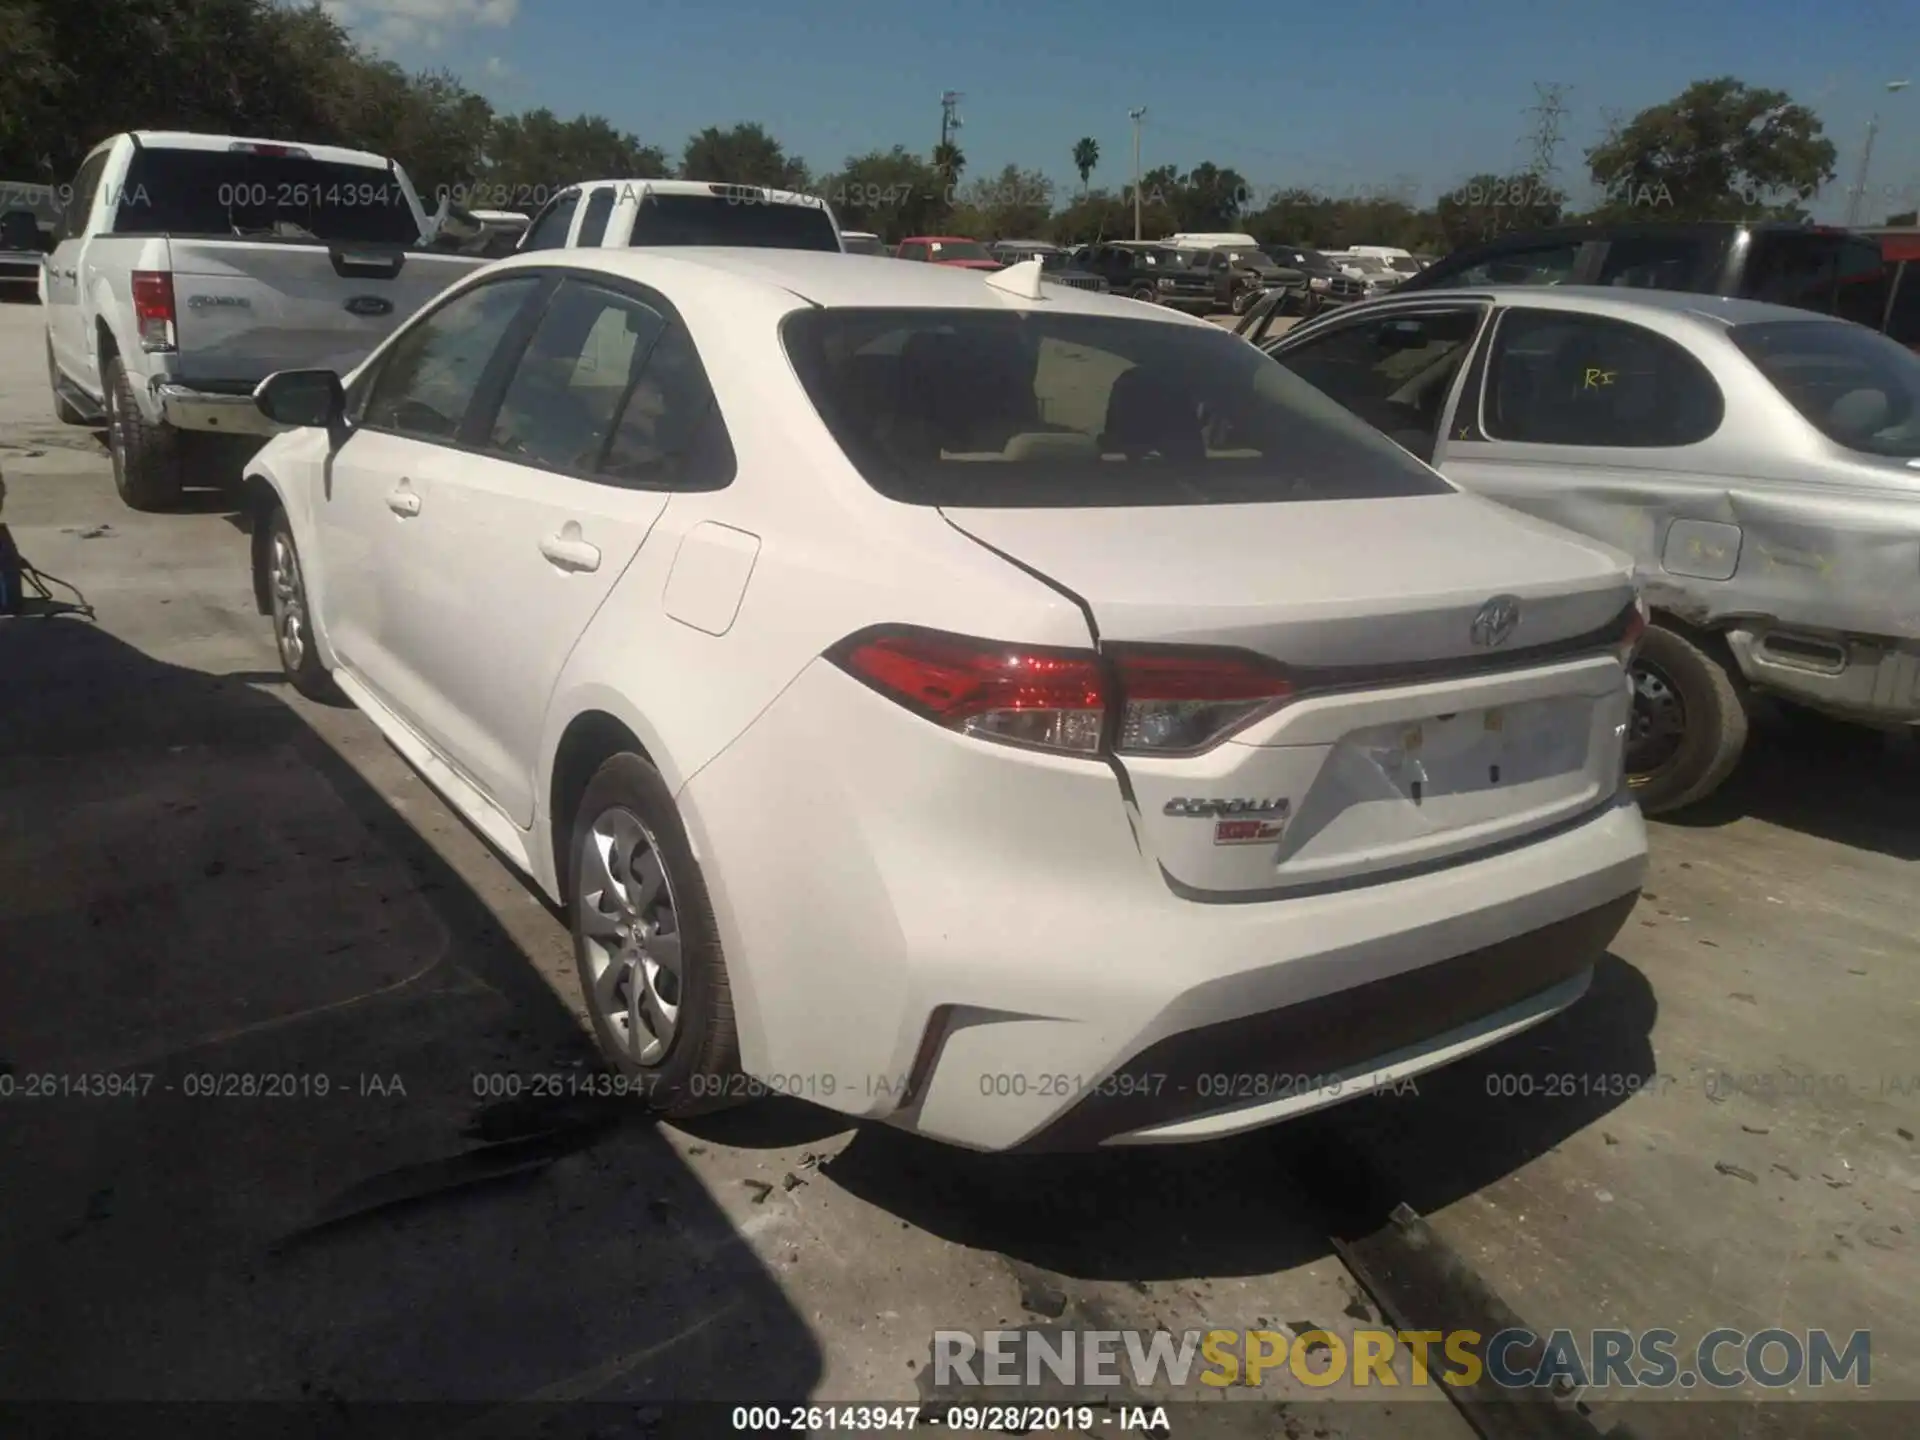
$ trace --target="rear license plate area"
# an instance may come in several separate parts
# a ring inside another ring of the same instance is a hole
[[[1351,733],[1341,744],[1417,805],[1438,798],[1522,786],[1585,769],[1591,728],[1591,701],[1575,695],[1455,712],[1378,726]]]

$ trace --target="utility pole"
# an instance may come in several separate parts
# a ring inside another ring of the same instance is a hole
[[[1129,116],[1133,124],[1134,222],[1134,239],[1137,243],[1143,238],[1141,180],[1141,125],[1148,110],[1145,106],[1130,109]]]
[[[1534,87],[1538,102],[1526,112],[1534,118],[1534,125],[1526,141],[1527,151],[1523,172],[1530,176],[1536,193],[1528,198],[1528,209],[1537,200],[1560,195],[1557,179],[1557,152],[1562,141],[1561,126],[1566,114],[1565,99],[1571,88],[1565,85],[1537,83]]]
[[[942,116],[940,138],[940,144],[943,148],[950,142],[953,131],[960,129],[961,121],[957,112],[957,107],[962,97],[961,92],[947,91],[941,95]]]
[[[1873,147],[1879,123],[1877,111],[1869,120],[1855,187],[1849,200],[1845,223],[1848,228],[1853,228],[1859,223],[1866,190]],[[1906,88],[1910,82],[1905,80],[1887,82],[1885,89],[1890,95]]]

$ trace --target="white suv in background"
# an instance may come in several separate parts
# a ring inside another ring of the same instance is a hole
[[[1575,1003],[1643,883],[1646,832],[1622,781],[1630,653],[1644,622],[1624,555],[1461,492],[1334,402],[1222,329],[1156,307],[1043,283],[1037,261],[989,275],[793,251],[571,249],[513,256],[455,287],[349,376],[289,372],[261,387],[263,410],[298,429],[269,443],[251,467],[257,590],[293,684],[311,694],[336,684],[493,844],[571,915],[581,987],[600,1043],[634,1088],[681,1112],[737,1095],[742,1071],[773,1090],[982,1150],[1202,1140],[1289,1118],[1487,1046]]]

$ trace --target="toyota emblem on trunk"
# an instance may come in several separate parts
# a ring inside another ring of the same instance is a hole
[[[1482,605],[1471,623],[1470,638],[1473,646],[1490,649],[1501,647],[1511,636],[1519,623],[1520,614],[1518,597],[1499,594]]]
[[[360,316],[381,316],[390,313],[393,308],[392,302],[384,297],[376,295],[358,295],[346,301],[344,306],[350,313]]]

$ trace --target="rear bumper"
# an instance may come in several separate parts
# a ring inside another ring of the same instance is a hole
[[[1257,1127],[1364,1092],[1384,1070],[1396,1079],[1417,1074],[1543,1019],[1575,1001],[1645,878],[1647,837],[1637,807],[1621,799],[1542,837],[1424,873],[1281,900],[1213,904],[1177,897],[1137,839],[1115,776],[1101,764],[991,746],[931,727],[821,662],[802,674],[741,738],[684,786],[679,802],[715,904],[748,1070],[774,1089],[974,1149],[1195,1141]]]
[[[282,428],[266,418],[256,406],[250,389],[244,393],[234,393],[224,387],[220,390],[198,389],[178,383],[158,382],[152,387],[159,418],[175,429],[263,437],[279,434]]]
[[[1774,629],[1769,630],[1735,629],[1726,638],[1745,678],[1754,686],[1840,716],[1876,723],[1909,724],[1920,722],[1920,644],[1826,633]]]

